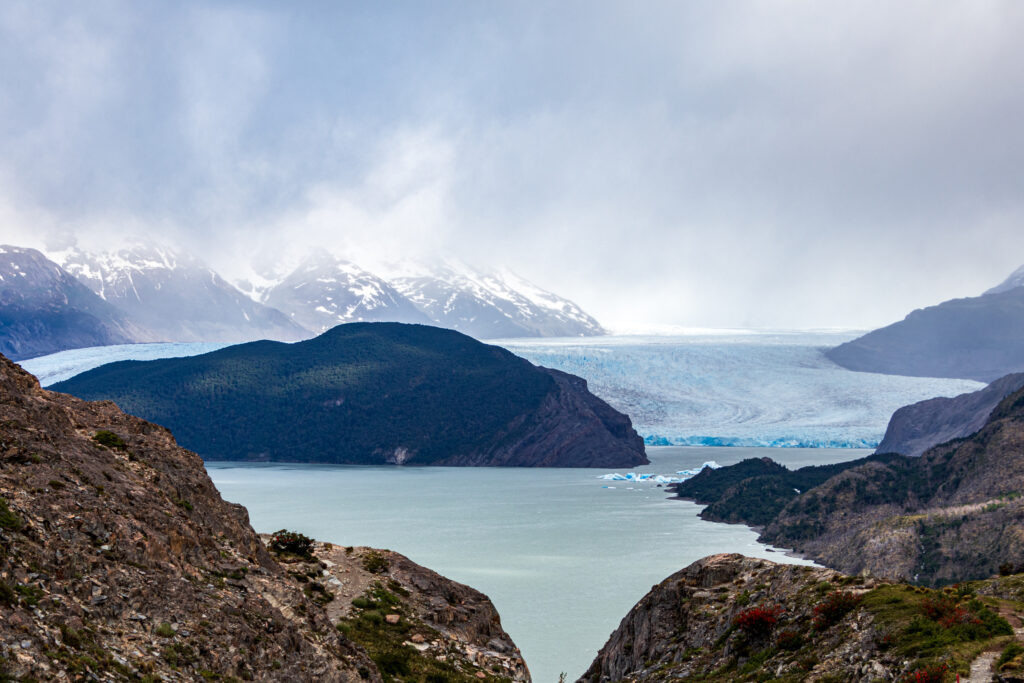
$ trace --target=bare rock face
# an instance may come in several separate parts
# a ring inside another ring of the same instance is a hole
[[[249,526],[245,508],[222,501],[197,455],[179,447],[168,430],[123,413],[111,402],[89,402],[40,389],[35,378],[0,356],[0,667],[6,676],[38,680],[228,680],[381,682],[380,670],[365,648],[338,630],[336,613],[324,608],[345,576],[311,591],[309,572],[276,560]],[[436,616],[422,614],[464,642],[482,651],[492,639],[509,662],[508,668],[487,669],[487,679],[527,681],[524,666],[486,597],[388,553],[395,581],[418,588],[416,604],[437,604]],[[469,660],[451,650],[453,665],[469,668]],[[450,615],[449,624],[441,624],[441,615]]]
[[[889,422],[885,435],[875,453],[897,453],[913,457],[919,456],[932,447],[951,440],[966,437],[980,430],[986,423],[993,409],[1008,395],[1024,387],[1024,373],[1017,373],[1002,377],[981,390],[951,398],[939,397],[902,407],[895,412]]]

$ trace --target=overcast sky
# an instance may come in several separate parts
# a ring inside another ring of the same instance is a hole
[[[86,2],[6,1],[0,7],[0,241],[38,246],[76,239],[86,248],[114,244],[124,235],[152,235],[197,251],[229,276],[257,252],[275,251],[282,244],[320,244],[361,261],[445,253],[479,264],[503,266],[574,300],[611,327],[648,323],[714,326],[871,328],[901,318],[912,309],[950,298],[978,294],[1024,262],[1024,5],[1020,2],[496,2]]]

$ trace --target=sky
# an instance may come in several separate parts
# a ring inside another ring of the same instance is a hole
[[[229,277],[290,248],[320,245],[360,263],[448,255],[482,266],[506,267],[573,300],[614,330],[657,324],[703,327],[871,328],[900,319],[912,309],[985,291],[1024,261],[1024,2],[655,2],[188,2],[3,0],[0,14],[0,242],[57,249],[70,243],[99,250],[139,237],[195,251]]]

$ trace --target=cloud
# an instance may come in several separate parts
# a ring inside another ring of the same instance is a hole
[[[695,3],[504,5],[183,4],[91,3],[81,9],[39,2],[0,9],[0,68],[17,76],[0,84],[0,200],[5,240],[25,220],[54,233],[109,240],[129,231],[151,232],[201,250],[224,270],[239,270],[247,255],[318,243],[366,262],[440,251],[511,268],[572,298],[610,324],[635,322],[773,326],[875,326],[898,318],[913,307],[982,291],[1024,261],[1024,194],[1019,169],[1024,158],[1023,6],[1013,2],[934,4],[910,3]]]

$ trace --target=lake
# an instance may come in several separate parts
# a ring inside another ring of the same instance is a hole
[[[255,530],[266,533],[285,527],[335,544],[385,547],[403,553],[417,562],[486,593],[497,606],[505,628],[520,647],[536,681],[554,683],[562,671],[572,680],[581,675],[627,611],[656,583],[708,553],[736,552],[778,561],[805,563],[756,543],[756,533],[746,527],[705,522],[697,517],[701,505],[668,499],[665,489],[653,484],[598,479],[609,471],[585,469],[358,467],[207,462],[207,470],[225,499],[247,506]],[[648,447],[651,465],[630,470],[668,475],[712,461],[727,465],[745,458],[768,456],[791,467],[842,461],[865,456],[871,451],[854,449],[792,449]]]

